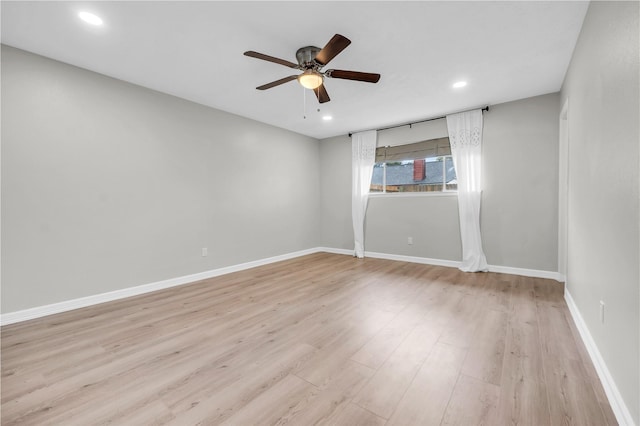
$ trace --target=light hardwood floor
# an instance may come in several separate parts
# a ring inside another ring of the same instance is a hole
[[[456,269],[374,259],[359,260],[348,256],[319,253],[188,285],[8,326],[2,328],[1,420],[3,425],[73,425],[222,424],[233,425],[269,424],[412,425],[610,425],[617,424],[593,367],[573,325],[563,298],[563,285],[554,281],[491,273],[467,274]]]

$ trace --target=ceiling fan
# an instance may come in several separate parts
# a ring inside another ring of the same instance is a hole
[[[255,88],[259,90],[265,90],[296,79],[303,87],[313,90],[320,103],[331,101],[323,83],[325,77],[376,83],[380,80],[380,74],[352,71],[331,69],[324,71],[320,70],[351,43],[349,39],[339,34],[335,34],[327,44],[321,49],[314,46],[308,46],[298,49],[296,53],[298,64],[253,51],[246,51],[243,55],[272,62],[303,71],[301,75],[291,75]]]

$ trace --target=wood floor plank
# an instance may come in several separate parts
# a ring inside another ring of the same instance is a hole
[[[291,408],[287,414],[282,416],[281,423],[296,425],[312,425],[327,422],[339,415],[341,411],[345,410],[354,396],[374,373],[373,369],[352,361],[347,361],[343,366],[338,374],[322,386],[318,388],[318,392],[303,400]]]
[[[466,350],[454,346],[437,343],[408,388],[386,426],[423,425],[439,425],[443,417],[461,370],[466,354]]]
[[[563,284],[554,280],[538,278],[532,278],[534,290],[534,294],[537,302],[545,302],[560,308],[566,306],[564,302],[564,288]]]
[[[289,349],[276,352],[271,356],[240,368],[224,368],[230,372],[225,376],[217,374],[204,378],[210,382],[209,386],[195,387],[190,383],[182,383],[183,386],[171,389],[167,392],[161,393],[161,397],[171,409],[176,417],[171,423],[177,426],[195,424],[218,424],[226,420],[264,392],[268,390],[290,375],[293,370],[310,355],[315,352],[315,348],[305,344],[299,344]]]
[[[462,373],[496,385],[500,384],[502,374],[504,358],[508,319],[508,315],[504,312],[492,310],[487,310],[485,314],[481,316],[481,320],[476,329],[462,369]]]
[[[436,323],[446,326],[450,324],[456,316],[458,307],[465,296],[465,293],[461,291],[450,283],[455,283],[459,275],[459,271],[455,270],[447,273],[439,270],[440,274],[432,281],[421,299],[426,312],[425,320],[429,322]]]
[[[618,426],[619,424],[612,409],[608,402],[602,402],[599,404],[607,425],[610,426]]]
[[[0,331],[1,365],[0,422],[4,425],[167,424],[288,424],[381,425],[386,422],[397,425],[466,424],[616,424],[596,373],[563,300],[562,285],[548,280],[492,273],[468,274],[452,268],[322,253],[317,253],[194,283],[2,327]]]
[[[434,345],[442,332],[441,328],[428,324],[416,326],[402,343],[383,364],[363,389],[356,395],[353,402],[379,416],[388,419],[391,415]]]
[[[326,425],[361,426],[384,426],[386,421],[386,420],[354,404],[349,404],[346,408],[330,419],[328,421],[319,423],[321,425]]]
[[[541,340],[541,349],[544,356],[552,356],[564,360],[578,361],[582,364],[582,359],[569,325],[568,320],[563,311],[558,307],[547,304],[540,304],[536,307],[538,314],[539,331],[545,338]]]
[[[481,299],[474,294],[465,294],[458,304],[440,339],[442,343],[454,345],[464,348],[468,348],[474,339],[477,327],[483,320],[487,312],[481,304]]]
[[[537,315],[535,294],[532,282],[527,277],[517,276],[512,276],[512,282],[510,303],[509,314],[511,319],[517,321],[530,323],[532,324],[537,322]]]
[[[545,381],[549,398],[550,417],[552,424],[593,426],[606,424],[602,410],[589,381],[584,375],[584,371],[579,361],[560,359],[555,356],[546,356],[543,361],[545,373]]]
[[[446,410],[441,425],[493,425],[497,424],[497,408],[500,389],[499,387],[462,374],[455,385],[453,394]]]
[[[120,411],[114,412],[112,416],[106,421],[112,424],[120,424],[143,425],[149,426],[166,424],[173,420],[174,416],[170,410],[161,401],[155,400],[142,409],[138,407],[132,412],[127,413]]]
[[[585,368],[579,350],[564,312],[565,307],[549,301],[549,295],[545,295],[544,301],[537,303],[539,329],[541,337],[541,348],[543,356],[543,366],[548,395],[551,420],[553,424],[598,425],[607,424],[593,388],[591,379]],[[578,410],[579,405],[584,408]]]
[[[592,388],[599,403],[604,417],[608,425],[612,425],[617,426],[617,421],[613,412],[609,404],[602,384],[584,344],[582,341],[578,330],[572,319],[571,315],[566,305],[562,310],[565,316],[567,322],[570,327],[572,335],[576,344],[584,369],[589,377]]]
[[[510,308],[512,289],[513,284],[511,276],[503,274],[495,274],[490,272],[486,274],[487,278],[480,294],[483,300],[482,304],[485,309],[503,312],[508,312]]]
[[[500,384],[501,388],[498,412],[498,424],[539,426],[550,423],[548,398],[545,381],[539,332],[537,323],[530,323],[513,320],[509,323],[507,334],[503,371]]]
[[[297,407],[299,402],[311,398],[318,393],[318,388],[294,375],[288,375],[281,381],[252,400],[245,406],[232,416],[220,424],[225,425],[272,425],[283,424],[284,416],[290,413],[293,408]]]
[[[396,316],[396,317],[354,354],[351,359],[362,364],[376,369],[380,367],[384,362],[420,322],[425,315],[425,311],[420,305],[410,305]]]
[[[353,325],[335,337],[335,340],[322,348],[304,365],[294,372],[300,377],[317,386],[321,386],[335,375],[340,369],[357,351],[366,342],[393,319],[398,314],[391,312],[378,310],[369,312],[354,310]]]

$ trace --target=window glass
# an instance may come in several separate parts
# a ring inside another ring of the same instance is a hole
[[[453,161],[450,155],[427,158],[422,158],[410,160],[379,162],[374,165],[370,191],[374,193],[429,192],[453,191],[457,190],[457,181]]]

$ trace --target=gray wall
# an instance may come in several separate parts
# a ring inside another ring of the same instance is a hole
[[[557,271],[558,166],[559,94],[550,94],[514,102],[497,105],[484,115],[483,150],[483,188],[481,219],[481,230],[483,238],[483,245],[489,264],[549,271]]]
[[[321,203],[320,227],[321,231],[321,245],[329,248],[354,249],[354,243],[351,210],[351,181],[352,177],[351,164],[351,139],[346,135],[322,140],[320,144],[320,165],[321,187],[320,197]]]
[[[5,46],[2,49],[2,309],[5,313],[138,285],[319,246],[319,148],[317,140],[136,86]],[[209,249],[208,257],[200,256],[203,246]]]
[[[549,271],[557,271],[557,191],[559,94],[549,94],[541,96],[493,106],[484,116],[483,161],[483,177],[484,187],[481,218],[484,247],[489,264]],[[368,251],[446,260],[461,260],[461,250],[456,195],[422,196],[387,196],[370,198],[366,221],[365,243]],[[320,147],[322,190],[322,244],[328,247],[352,249],[350,182],[351,176],[351,140],[346,136],[322,140]],[[408,143],[447,135],[445,119],[381,132],[378,139],[378,146]],[[414,245],[408,245],[406,237],[413,237]]]
[[[592,2],[587,13],[562,90],[562,103],[568,98],[569,161],[568,214],[568,256],[567,287],[583,317],[636,423],[640,425],[639,342],[640,307],[639,236],[639,114],[639,4],[635,2]],[[599,300],[606,303],[605,324],[599,321]]]

